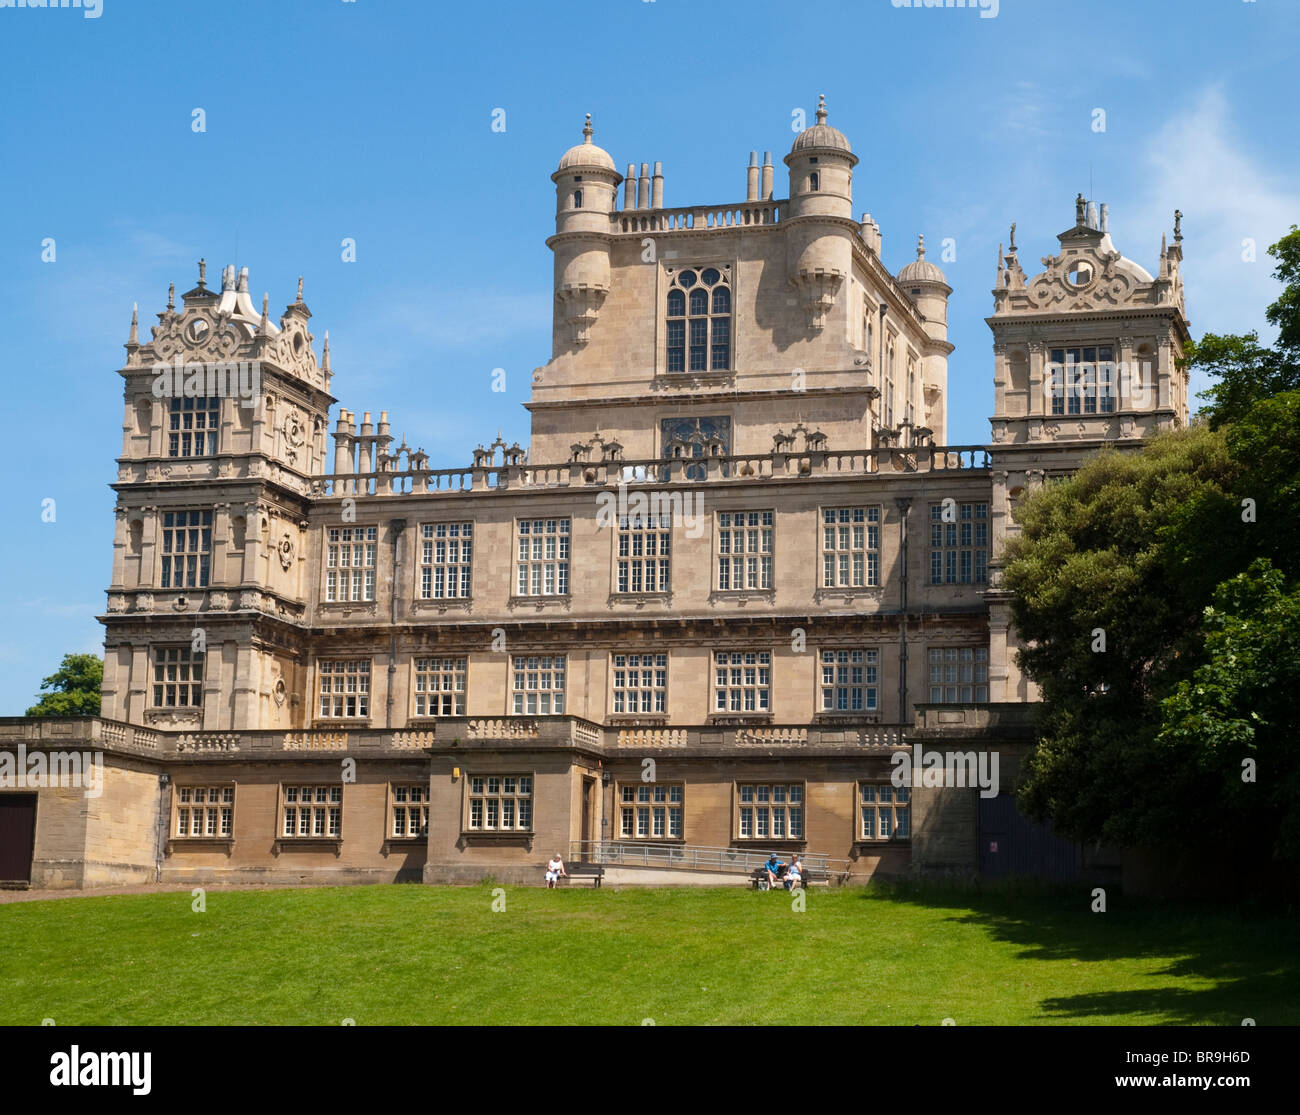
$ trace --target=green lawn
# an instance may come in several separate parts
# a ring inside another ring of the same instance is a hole
[[[1300,1024],[1300,935],[1293,920],[1133,902],[1112,892],[1107,913],[1091,913],[1089,892],[813,889],[798,913],[787,894],[730,889],[617,890],[506,888],[506,910],[494,913],[492,887],[448,888],[401,885],[260,891],[207,891],[205,913],[192,912],[189,892],[19,902],[0,906],[0,1024],[250,1024],[521,1024],[869,1024],[1175,1023],[1240,1025],[1245,1016],[1261,1025]]]

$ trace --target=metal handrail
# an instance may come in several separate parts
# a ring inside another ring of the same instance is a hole
[[[716,847],[670,843],[619,841],[578,841],[570,841],[570,857],[579,861],[609,864],[720,871],[747,874],[764,865],[772,849],[750,851],[733,847]],[[847,861],[834,860],[822,853],[799,853],[806,868],[825,873],[847,870]]]

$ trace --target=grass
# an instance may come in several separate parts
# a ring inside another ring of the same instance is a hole
[[[1260,1025],[1300,1024],[1300,935],[1293,919],[1141,903],[1112,894],[1107,913],[1091,913],[1088,890],[1013,889],[980,892],[907,887],[811,891],[804,912],[794,912],[789,895],[730,889],[505,889],[506,910],[493,913],[494,889],[400,885],[278,890],[207,891],[205,913],[192,912],[189,891],[0,904],[0,1024],[215,1024],[457,1024],[803,1024],[1050,1024],[1239,1024],[1247,1016]]]

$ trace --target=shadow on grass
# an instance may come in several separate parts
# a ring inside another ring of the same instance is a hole
[[[1203,1024],[1241,1025],[1247,1017],[1259,1025],[1300,1024],[1300,929],[1293,918],[1248,907],[1214,907],[1203,903],[1127,898],[1116,889],[1107,890],[1107,911],[1095,913],[1092,885],[1047,884],[1028,879],[967,886],[910,882],[872,885],[864,893],[863,900],[902,902],[937,910],[950,909],[950,921],[982,928],[990,937],[1019,947],[1018,959],[1084,963],[1152,960],[1146,975],[1186,981],[1193,986],[1134,988],[1043,998],[1038,1005],[1045,1015],[1060,1022],[1127,1015],[1161,1019],[1166,1025]]]

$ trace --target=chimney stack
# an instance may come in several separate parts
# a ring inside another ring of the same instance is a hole
[[[657,161],[654,164],[654,169],[652,183],[652,192],[651,207],[656,210],[663,208],[663,182],[662,163]]]
[[[773,177],[774,173],[770,151],[764,153],[764,160],[761,170],[761,200],[771,200],[773,196]]]
[[[635,208],[635,164],[628,164],[624,181],[623,208],[626,212]]]
[[[756,151],[751,151],[747,171],[747,185],[746,200],[751,202],[759,199],[759,170]]]
[[[643,161],[640,165],[640,174],[638,180],[638,209],[649,209],[650,203],[649,164]]]

